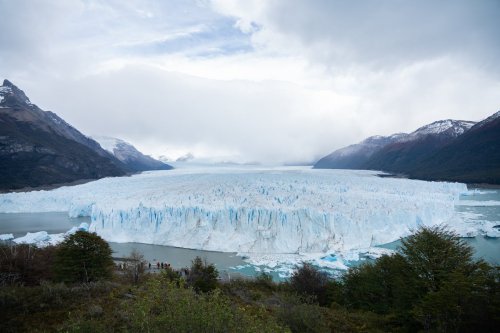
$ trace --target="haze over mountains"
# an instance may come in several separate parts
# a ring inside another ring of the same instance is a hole
[[[117,158],[101,147],[97,142],[83,134],[52,112],[42,110],[30,101],[23,91],[18,88],[8,80],[4,80],[0,90],[0,190],[16,189],[64,183],[87,179],[95,179],[111,176],[122,176],[128,173],[145,170],[151,170],[148,165],[138,164],[136,160],[127,158]],[[160,168],[160,164],[154,164],[153,170]],[[126,155],[121,152],[120,157]],[[170,166],[165,165],[166,170]],[[135,151],[132,155],[137,156]]]
[[[86,136],[70,125],[51,111],[44,111],[31,102],[24,92],[6,79],[0,89],[0,190],[7,190],[56,184],[113,176],[122,176],[130,173],[151,170],[170,170],[171,166],[143,154],[130,144],[122,140],[103,136],[92,138]],[[440,120],[419,128],[411,133],[397,133],[390,136],[372,136],[361,142],[335,151],[316,162],[313,168],[368,169],[403,174],[417,179],[456,181],[471,183],[481,183],[500,184],[500,111],[478,123],[460,120]],[[193,161],[193,155],[186,155],[182,162]]]
[[[459,120],[441,120],[422,127],[409,134],[399,133],[387,137],[379,136],[370,137],[359,143],[335,151],[316,162],[314,168],[366,169],[405,174],[412,178],[428,180],[438,180],[457,181],[471,183],[485,183],[500,184],[500,111],[490,117],[478,123]]]

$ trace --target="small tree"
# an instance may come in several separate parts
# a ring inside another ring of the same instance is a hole
[[[217,285],[218,272],[214,265],[215,264],[209,264],[197,256],[192,262],[191,268],[188,275],[187,280],[188,284],[197,292],[208,292],[215,289]]]
[[[459,269],[464,269],[468,271],[475,265],[472,248],[469,246],[455,234],[449,231],[444,227],[436,226],[438,227],[421,228],[416,232],[405,239],[402,239],[401,253],[417,275],[426,291],[435,292],[453,271]]]
[[[312,264],[304,262],[301,267],[297,267],[297,270],[293,272],[290,282],[292,288],[296,291],[301,294],[305,294],[315,296],[320,303],[324,303],[325,299],[324,299],[326,288],[325,288],[328,282],[328,277],[325,273],[320,271],[315,267]]]
[[[112,258],[112,252],[108,243],[96,234],[83,231],[79,231],[69,236],[65,241],[61,243],[56,253],[55,264],[55,270],[57,278],[61,281],[68,282],[89,282],[99,280],[103,280],[111,278],[114,265]]]
[[[137,284],[144,274],[145,270],[145,266],[146,262],[145,263],[144,255],[137,250],[133,249],[129,256],[125,259],[128,259],[127,262],[125,273],[130,281],[135,284]]]

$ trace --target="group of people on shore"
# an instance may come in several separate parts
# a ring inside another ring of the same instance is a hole
[[[150,262],[148,263],[148,267],[151,271],[152,267],[154,270],[154,266],[156,266],[156,269],[164,269],[171,268],[171,267],[170,263],[166,262],[162,262],[158,261],[157,260],[156,265],[155,265]]]
[[[149,270],[153,270],[158,269],[158,270],[163,269],[171,268],[171,267],[170,263],[157,261],[157,262],[152,264],[151,262],[148,262],[148,266]],[[116,265],[119,271],[120,270],[126,270],[129,265],[126,261],[124,262],[118,262]],[[145,265],[144,261],[140,263],[141,269],[143,269]]]
[[[133,262],[132,264],[125,262],[118,262],[116,265],[119,271],[120,270],[125,270],[130,267],[134,267],[135,264]],[[144,267],[144,263],[140,262],[142,263],[139,264],[141,269],[145,268]]]

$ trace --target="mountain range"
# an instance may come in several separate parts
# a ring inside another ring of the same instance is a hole
[[[119,158],[102,148],[100,144],[82,133],[51,111],[44,111],[30,101],[23,91],[7,80],[4,80],[0,90],[0,190],[8,190],[37,187],[112,176],[121,176],[134,172],[161,168],[159,164],[137,164],[135,159]],[[155,161],[164,165],[166,170],[171,167],[161,162]]]
[[[98,142],[102,148],[112,154],[129,168],[129,170],[137,172],[139,171],[156,170],[169,170],[173,167],[149,156],[143,154],[132,145],[120,139],[104,136],[93,136],[92,139]]]
[[[131,173],[149,170],[169,170],[171,166],[143,154],[130,144],[122,140],[108,137],[88,137],[66,122],[55,113],[43,110],[31,102],[24,92],[9,81],[5,79],[0,89],[0,191],[30,188],[115,176],[123,176]],[[500,184],[500,111],[478,123],[461,120],[440,120],[419,128],[411,133],[398,133],[388,136],[372,136],[358,143],[337,150],[322,158],[314,164],[314,168],[362,169],[377,170],[406,175],[411,178],[479,183]],[[192,155],[187,155],[181,161],[194,159]]]
[[[357,144],[339,149],[324,157],[315,163],[314,168],[320,169],[325,168],[378,170],[406,175],[412,178],[428,180],[434,180],[457,181],[469,183],[481,183],[500,184],[500,111],[478,123],[460,120],[440,120],[419,128],[411,133],[399,133],[388,136],[376,136],[370,137]]]

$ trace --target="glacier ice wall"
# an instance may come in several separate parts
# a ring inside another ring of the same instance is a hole
[[[465,184],[421,181],[378,177],[375,172],[343,170],[315,170],[295,168],[269,169],[242,168],[238,169],[202,169],[148,172],[130,177],[108,178],[76,186],[59,188],[55,190],[0,194],[0,212],[34,212],[67,211],[72,216],[91,216],[91,229],[108,240],[116,242],[137,242],[216,251],[258,253],[321,253],[368,247],[393,241],[421,225],[452,224],[458,219],[454,207],[459,198],[459,194],[467,191]]]

